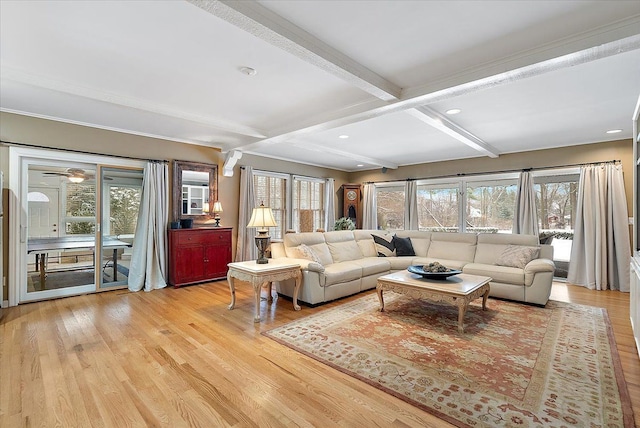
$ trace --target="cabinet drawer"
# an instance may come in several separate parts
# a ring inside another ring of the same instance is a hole
[[[199,231],[193,230],[195,231],[185,231],[177,233],[177,239],[178,245],[208,244],[217,243],[231,243],[231,233],[228,231],[223,231],[207,230]]]

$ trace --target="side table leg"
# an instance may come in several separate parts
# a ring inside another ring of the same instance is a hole
[[[272,303],[273,302],[272,289],[272,282],[268,282],[268,286],[267,288],[268,292],[267,301],[268,303]]]
[[[302,274],[300,270],[299,269],[296,273],[295,280],[295,285],[293,295],[293,306],[295,311],[298,311],[302,308],[298,305],[297,301],[300,287],[301,284]]]
[[[236,300],[234,282],[234,278],[232,277],[230,272],[228,272],[227,277],[227,279],[229,286],[231,294],[231,302],[227,309],[231,310],[234,309]]]
[[[262,286],[266,283],[262,282],[258,282],[253,284],[255,299],[255,307],[254,322],[258,323],[261,321],[260,316],[260,305],[261,297],[260,295]]]
[[[384,311],[384,305],[383,292],[382,288],[377,288],[377,293],[380,305],[379,310],[380,312]]]

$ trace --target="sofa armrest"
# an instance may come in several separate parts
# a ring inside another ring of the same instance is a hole
[[[286,260],[300,265],[301,270],[305,270],[313,272],[324,273],[325,269],[324,266],[316,262],[307,259],[291,258],[286,258]],[[279,259],[284,259],[283,257]]]
[[[535,259],[531,261],[526,265],[524,269],[525,277],[525,285],[532,285],[534,278],[537,273],[545,272],[549,272],[553,273],[555,270],[555,265],[552,260],[542,258],[540,259]]]

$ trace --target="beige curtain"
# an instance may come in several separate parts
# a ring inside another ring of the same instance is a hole
[[[168,199],[169,192],[168,175],[168,167],[167,163],[148,162],[144,170],[142,195],[133,244],[133,249],[128,280],[128,289],[135,292],[142,290],[149,291],[166,287],[167,259],[167,233],[169,204]]]
[[[586,166],[581,169],[576,215],[576,222],[571,254],[571,258],[567,280],[571,283],[598,290],[612,289],[629,292],[630,282],[630,253],[629,233],[627,219],[628,213],[621,165],[607,164],[606,165]]]
[[[376,192],[375,185],[372,183],[365,183],[363,191],[363,218],[362,229],[378,229],[377,220],[377,215]]]
[[[325,201],[324,205],[325,215],[324,228],[326,231],[330,231],[334,230],[335,220],[335,180],[332,178],[328,178],[325,183]]]
[[[515,206],[513,225],[513,233],[539,236],[539,231],[536,204],[536,196],[532,174],[528,171],[522,171],[519,176]]]
[[[257,259],[257,248],[254,241],[255,235],[255,228],[248,228],[245,226],[249,223],[253,210],[256,206],[253,179],[253,169],[249,166],[245,166],[240,168],[240,184],[239,207],[237,246],[235,261],[237,262]]]
[[[418,230],[419,228],[418,214],[417,193],[417,182],[413,180],[408,180],[405,185],[405,201],[404,224],[404,230]]]

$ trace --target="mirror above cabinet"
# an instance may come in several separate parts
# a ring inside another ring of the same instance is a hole
[[[180,221],[186,219],[192,219],[194,223],[204,223],[213,217],[212,209],[215,201],[217,201],[217,165],[208,164],[184,161],[174,161],[173,176],[173,221]]]

